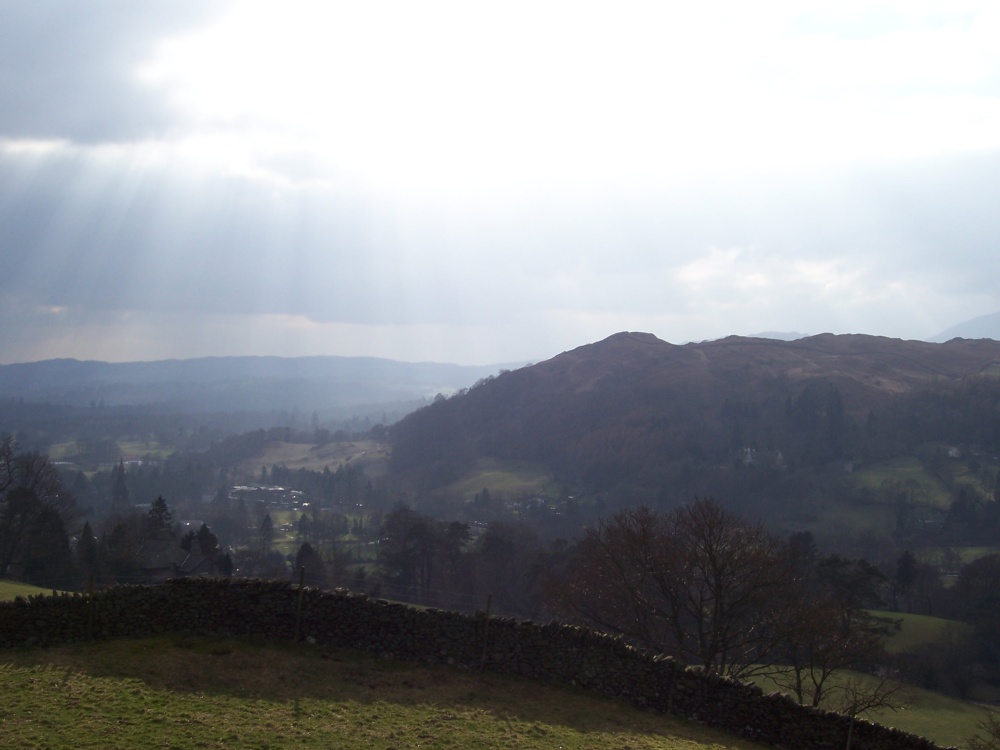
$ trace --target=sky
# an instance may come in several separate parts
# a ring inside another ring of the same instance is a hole
[[[857,333],[926,340],[960,321],[1000,311],[1000,3],[993,1],[603,2],[337,2],[182,0],[0,0],[0,364],[58,358],[128,361],[230,355],[339,355],[478,364],[537,361],[624,330],[650,332],[672,344],[768,332]]]

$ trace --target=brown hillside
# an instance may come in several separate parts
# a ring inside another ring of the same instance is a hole
[[[639,376],[677,383],[707,377],[725,380],[741,372],[749,379],[787,377],[792,380],[820,377],[855,381],[867,388],[893,393],[901,393],[935,378],[957,379],[967,376],[1000,371],[1000,343],[990,339],[976,340],[955,339],[944,344],[938,344],[864,335],[844,335],[822,334],[793,341],[784,341],[733,336],[714,341],[676,346],[663,341],[649,333],[617,333],[604,340],[566,352],[534,367],[541,374],[562,379],[564,385],[578,391],[589,390],[603,377],[629,371]]]
[[[790,342],[740,337],[674,346],[647,333],[619,333],[599,342],[582,346],[530,367],[489,378],[467,392],[414,413],[394,427],[393,471],[400,475],[420,475],[427,488],[453,481],[474,461],[485,456],[541,462],[560,475],[589,485],[610,486],[623,482],[661,483],[671,465],[685,459],[694,465],[730,462],[735,452],[751,446],[816,464],[848,455],[859,425],[871,414],[923,389],[962,382],[1000,372],[1000,342],[956,339],[942,345],[861,335],[824,334]]]

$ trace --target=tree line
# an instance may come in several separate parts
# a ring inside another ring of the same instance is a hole
[[[1000,599],[992,583],[1000,573],[1000,553],[957,566],[954,586],[945,587],[937,570],[905,550],[886,571],[863,559],[820,552],[812,535],[802,531],[783,540],[705,497],[665,512],[642,506],[621,510],[584,529],[578,540],[542,542],[526,524],[495,522],[482,529],[462,523],[436,520],[401,504],[383,516],[376,565],[366,584],[369,593],[421,604],[470,611],[491,606],[494,612],[530,618],[570,621],[621,635],[636,644],[714,673],[737,678],[766,674],[804,703],[839,702],[846,708],[864,703],[857,683],[833,678],[848,670],[893,673],[923,687],[967,698],[974,676],[1000,684],[1000,652],[994,640],[1000,629]],[[885,641],[898,627],[898,619],[873,612],[912,609],[912,602],[931,596],[938,615],[956,620],[936,641],[901,655],[886,653]],[[880,677],[875,683],[883,692],[896,683]]]
[[[820,553],[810,533],[799,533],[783,540],[706,498],[667,511],[641,506],[615,511],[581,528],[577,538],[542,540],[530,525],[507,518],[483,523],[433,518],[403,504],[355,515],[320,504],[299,516],[291,532],[278,532],[265,504],[220,496],[202,507],[204,524],[180,534],[167,501],[160,495],[147,510],[109,517],[96,530],[85,520],[54,466],[41,453],[17,451],[13,438],[0,439],[0,575],[45,586],[82,589],[91,577],[99,584],[149,580],[142,556],[155,546],[192,553],[201,567],[192,574],[294,577],[305,568],[308,584],[324,587],[343,586],[390,598],[463,611],[487,608],[498,614],[569,620],[616,632],[638,644],[713,672],[739,678],[768,670],[803,702],[818,701],[839,682],[829,679],[837,671],[888,663],[923,686],[968,694],[970,673],[1000,683],[1000,652],[994,640],[1000,629],[1000,597],[994,587],[1000,572],[1000,555],[988,555],[969,563],[951,560],[955,584],[943,587],[939,570],[907,551],[882,570],[867,561]],[[881,647],[892,624],[869,613],[883,607],[927,611],[966,623],[920,653],[890,658]],[[308,477],[329,502],[365,498],[371,489],[362,472],[347,469]],[[278,548],[277,539],[290,536],[296,541]]]

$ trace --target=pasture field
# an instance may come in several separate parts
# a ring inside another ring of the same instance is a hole
[[[118,442],[123,454],[123,455],[141,457],[149,455],[157,459],[164,459],[175,451],[175,447],[171,445],[164,445],[155,440],[122,440]]]
[[[49,589],[44,589],[29,584],[2,579],[0,579],[0,601],[9,601],[14,599],[19,596],[26,597],[36,595],[49,595],[53,592]]]
[[[967,564],[986,556],[1000,552],[1000,547],[957,547],[953,550],[958,553],[961,560],[961,564]]]
[[[156,459],[164,459],[175,451],[175,447],[171,445],[166,445],[152,439],[148,440],[124,439],[117,442],[123,456],[139,457],[150,456]],[[75,440],[70,442],[54,443],[50,445],[47,453],[52,461],[62,461],[76,455],[78,449]]]
[[[614,748],[677,750],[764,750],[761,746],[711,729],[566,688],[550,687],[515,678],[450,669],[409,666],[345,652],[325,652],[309,646],[173,636],[36,650],[0,652],[0,687],[5,697],[0,713],[0,730],[7,748],[133,748],[137,747],[202,748],[466,748],[470,747],[555,749]]]
[[[871,611],[873,615],[901,621],[901,629],[897,632],[890,635],[886,641],[886,650],[890,653],[905,653],[926,645],[938,642],[951,631],[957,634],[965,633],[972,630],[971,626],[965,623],[930,616],[886,611]]]
[[[909,690],[911,703],[900,707],[898,711],[883,710],[872,718],[883,725],[894,726],[909,732],[927,737],[944,747],[965,747],[967,740],[979,731],[979,724],[984,714],[984,709],[972,703],[958,700],[933,692],[913,688]]]
[[[77,454],[76,442],[64,442],[62,443],[54,443],[50,445],[47,454],[52,461],[64,461]]]
[[[548,472],[538,465],[526,462],[504,461],[492,458],[483,458],[478,460],[474,469],[467,477],[451,485],[447,491],[452,494],[471,500],[486,487],[493,496],[501,495],[509,501],[521,494],[541,493],[558,494],[558,489],[553,486],[553,478]]]
[[[987,497],[991,496],[997,475],[995,470],[991,467],[980,471],[975,471],[965,466],[955,473],[955,480],[960,483],[971,485],[983,495]]]
[[[829,533],[838,531],[842,537],[854,537],[867,534],[879,536],[885,528],[891,528],[895,522],[896,510],[888,505],[869,505],[865,506],[834,500],[819,505],[813,509],[814,517],[809,527]]]
[[[947,510],[952,499],[946,487],[938,480],[927,472],[916,456],[905,456],[869,467],[855,473],[855,479],[864,486],[877,491],[887,482],[897,483],[912,490],[914,503]]]
[[[883,708],[867,718],[881,724],[926,737],[943,747],[966,747],[966,741],[978,731],[978,725],[984,714],[984,709],[970,702],[963,701],[907,685],[900,693],[898,709]],[[866,674],[843,672],[830,679],[870,682],[876,679]],[[762,676],[753,680],[767,692],[781,690],[771,678]],[[820,707],[837,711],[837,694],[829,700],[824,700]]]
[[[386,472],[389,454],[388,445],[364,439],[346,442],[315,445],[277,441],[269,443],[261,452],[243,462],[239,467],[240,474],[246,479],[259,477],[261,466],[271,467],[279,464],[293,470],[302,468],[314,471],[323,471],[326,467],[333,471],[348,463],[362,465],[367,476],[372,477],[382,476]]]

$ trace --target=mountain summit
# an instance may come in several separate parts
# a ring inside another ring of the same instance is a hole
[[[780,456],[783,462],[814,465],[851,456],[862,444],[863,425],[904,398],[926,389],[1000,371],[1000,343],[989,340],[956,340],[941,344],[859,335],[822,334],[792,341],[739,337],[675,346],[647,333],[624,332],[572,350],[535,365],[481,380],[475,387],[413,413],[393,427],[393,470],[402,475],[419,475],[425,488],[441,487],[462,477],[482,458],[542,463],[556,477],[591,488],[655,487],[695,477],[699,466],[724,466],[753,450]]]

